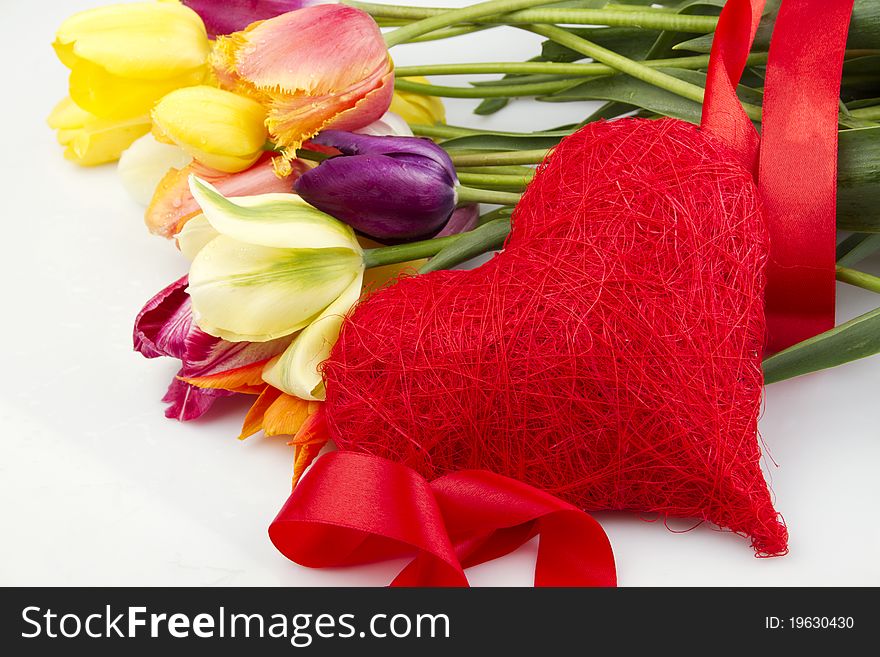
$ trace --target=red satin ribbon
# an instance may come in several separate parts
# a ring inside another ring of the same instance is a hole
[[[764,96],[760,163],[758,180],[770,236],[770,255],[767,271],[766,308],[769,353],[778,351],[834,327],[835,302],[835,264],[838,112],[842,65],[853,0],[784,0],[776,21],[770,48]]]
[[[703,128],[732,147],[756,174],[770,237],[770,248],[765,299],[767,323],[767,352],[777,351],[834,327],[836,206],[837,122],[842,63],[853,0],[783,0],[775,22],[767,67],[763,103],[760,154],[757,134],[740,104],[735,93],[764,5],[764,0],[729,0],[722,12],[713,42],[702,119]]]
[[[758,134],[735,93],[741,77],[764,9],[765,0],[728,0],[720,15],[713,40],[707,76],[702,115],[701,128],[729,146],[733,151],[741,155],[743,162],[749,170],[756,172],[759,143]]]
[[[553,496],[515,480],[485,471],[461,471],[429,482],[407,466],[376,456],[336,451],[319,458],[298,485],[268,530],[272,541],[285,556],[305,566],[320,567],[358,565],[413,554],[416,558],[393,580],[393,586],[468,586],[463,569],[507,554],[535,535],[540,535],[535,574],[535,586],[615,586],[616,574],[611,546],[601,526],[589,515]]]

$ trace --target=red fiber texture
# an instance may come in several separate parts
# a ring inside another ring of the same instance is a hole
[[[760,466],[757,424],[762,392],[763,293],[768,241],[754,180],[732,152],[691,125],[677,120],[622,120],[590,124],[564,140],[549,156],[513,214],[513,230],[502,253],[474,271],[441,271],[405,279],[365,299],[345,322],[338,342],[325,366],[327,430],[340,449],[376,454],[408,465],[429,479],[463,469],[485,469],[522,480],[588,510],[629,510],[705,520],[749,538],[758,556],[785,554],[788,530],[773,506]]]

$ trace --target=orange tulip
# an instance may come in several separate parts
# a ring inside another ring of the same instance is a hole
[[[291,12],[254,24],[243,30],[217,40],[212,58],[217,77],[224,88],[251,97],[267,107],[268,115],[266,124],[271,138],[284,154],[276,163],[282,176],[288,172],[287,164],[304,141],[326,128],[357,130],[380,118],[389,107],[393,93],[393,65],[379,29],[371,17],[362,11],[343,5],[319,5]]]

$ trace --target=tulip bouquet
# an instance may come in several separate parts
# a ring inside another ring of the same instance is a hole
[[[257,433],[292,436],[297,479],[321,446],[312,426],[325,394],[321,365],[331,351],[344,318],[365,294],[411,275],[453,267],[502,245],[509,231],[511,210],[550,148],[586,123],[628,115],[699,120],[711,42],[723,0],[687,0],[658,4],[643,0],[548,2],[544,0],[492,0],[456,10],[317,0],[160,0],[110,6],[78,13],[62,23],[53,46],[70,73],[69,93],[48,117],[68,158],[86,167],[116,161],[124,187],[144,206],[148,231],[170,240],[190,262],[189,273],[149,300],[135,321],[134,347],[147,358],[168,356],[182,363],[165,396],[168,417],[189,421],[205,413],[218,398],[245,393],[255,400],[243,423],[241,439]],[[880,279],[850,268],[880,246],[880,2],[857,0],[847,50],[840,110],[839,228],[853,232],[839,243],[838,279],[880,293]],[[448,38],[508,24],[547,37],[540,52],[528,62],[431,63],[395,69],[389,50],[404,43]],[[579,123],[535,132],[493,132],[446,124],[441,97],[481,98],[476,114],[498,112],[516,97],[535,97],[548,102],[600,100],[605,104]],[[880,352],[880,313],[878,309],[766,359],[765,379],[769,383]],[[763,67],[767,60],[766,28],[775,18],[771,1],[738,92],[752,119],[759,121]],[[424,76],[491,73],[504,76],[459,88],[432,84]]]

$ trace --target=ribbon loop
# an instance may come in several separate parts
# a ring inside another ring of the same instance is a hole
[[[429,483],[409,467],[376,456],[346,452],[335,452],[321,457],[298,485],[270,527],[270,538],[278,549],[291,560],[309,567],[356,565],[416,553],[414,560],[393,580],[393,586],[468,586],[462,566],[472,566],[507,554],[537,534],[541,535],[535,574],[536,586],[615,586],[616,576],[613,555],[607,536],[595,519],[564,501],[521,482],[485,471],[463,471],[442,477]]]
[[[743,162],[750,171],[756,169],[759,146],[758,134],[737,96],[736,89],[742,75],[761,17],[765,4],[764,0],[728,0],[720,15],[713,40],[707,76],[701,123],[702,129],[728,145],[734,152],[740,154]]]

